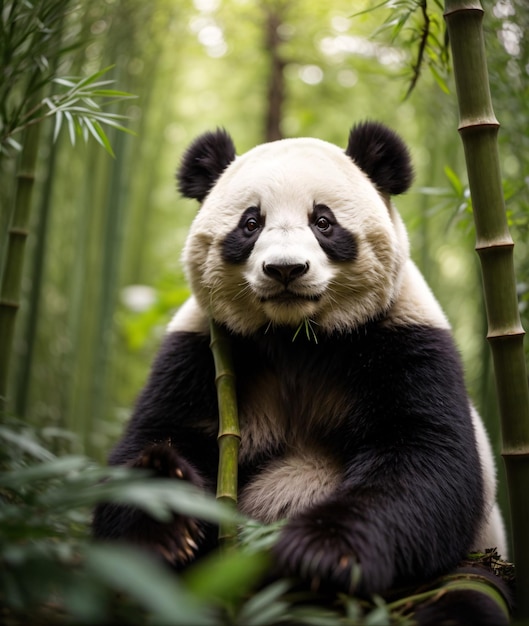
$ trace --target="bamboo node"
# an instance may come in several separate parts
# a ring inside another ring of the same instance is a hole
[[[18,173],[17,174],[17,179],[32,182],[34,182],[36,178],[34,174],[30,172],[26,172],[22,171]]]
[[[475,247],[475,249],[479,254],[484,253],[496,251],[503,249],[506,250],[510,250],[514,247],[514,243],[511,238],[510,240],[505,239],[501,240],[490,241],[486,243],[478,243]]]
[[[15,310],[20,308],[20,304],[17,302],[9,300],[0,300],[0,307],[7,307]]]
[[[504,340],[524,338],[525,332],[523,328],[518,328],[516,329],[510,330],[492,331],[487,334],[487,340],[493,342],[503,339]]]
[[[235,380],[235,374],[231,372],[227,371],[220,371],[215,377],[215,383],[219,382],[224,378]]]
[[[500,128],[500,124],[494,116],[493,118],[483,118],[481,119],[477,118],[474,120],[461,120],[458,126],[458,132],[460,133],[476,131],[480,130],[484,130],[488,128],[496,130]]]
[[[9,230],[9,234],[24,237],[28,237],[29,235],[29,230],[27,229],[22,228],[18,227],[10,227]]]
[[[234,429],[232,430],[223,429],[223,431],[217,435],[217,440],[221,440],[224,437],[233,437],[237,439],[239,441],[241,440],[241,436],[240,432]]]
[[[476,12],[482,15],[485,13],[479,1],[473,2],[471,0],[467,0],[467,2],[462,6],[459,4],[449,9],[445,9],[443,16],[445,19],[457,14],[466,13],[472,13]]]

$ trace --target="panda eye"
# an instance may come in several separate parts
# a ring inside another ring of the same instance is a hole
[[[246,220],[245,225],[245,229],[250,233],[255,231],[259,228],[259,224],[258,220],[254,217],[250,217]]]
[[[330,227],[331,225],[328,219],[324,217],[320,217],[316,220],[315,225],[319,230],[323,232],[327,231]]]

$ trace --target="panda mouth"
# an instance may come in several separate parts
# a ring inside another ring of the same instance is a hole
[[[276,294],[261,297],[261,302],[263,303],[270,302],[282,304],[294,304],[301,301],[310,302],[316,302],[320,300],[321,296],[320,294],[300,294],[287,289]]]

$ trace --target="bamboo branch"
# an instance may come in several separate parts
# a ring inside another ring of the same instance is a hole
[[[529,481],[529,392],[523,346],[524,331],[519,318],[513,259],[513,243],[508,229],[503,194],[497,142],[498,124],[493,111],[489,85],[482,26],[483,10],[478,0],[445,0],[445,15],[451,45],[460,116],[459,130],[463,141],[473,207],[477,242],[476,247],[481,263],[488,324],[488,337],[493,355],[497,391],[501,418],[504,459],[508,482],[517,587],[517,614],[522,619],[529,619],[529,500],[527,492]]]
[[[216,499],[227,503],[235,509],[237,504],[238,472],[238,454],[240,442],[240,434],[235,383],[235,376],[231,352],[230,340],[226,331],[210,318],[210,347],[214,357],[216,378],[215,379],[219,409],[219,430],[218,435],[219,457],[219,463]],[[233,522],[222,522],[219,531],[219,542],[231,545],[236,538],[237,528]]]

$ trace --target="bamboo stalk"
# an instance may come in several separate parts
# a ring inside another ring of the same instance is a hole
[[[524,331],[519,318],[513,259],[513,244],[507,224],[503,194],[497,142],[498,124],[493,111],[489,85],[482,26],[483,10],[478,0],[445,0],[445,14],[451,45],[460,116],[459,130],[462,138],[467,166],[476,230],[476,247],[482,267],[483,284],[488,323],[488,338],[492,351],[501,422],[503,444],[502,453],[506,469],[511,513],[511,522],[517,585],[517,616],[522,619],[529,619],[529,500],[527,492],[529,481],[529,392],[523,346]]]
[[[34,243],[28,260],[30,267],[26,273],[30,276],[31,288],[27,297],[27,315],[18,323],[22,325],[17,332],[24,338],[25,349],[18,356],[19,362],[18,367],[14,367],[15,372],[14,399],[14,410],[17,417],[23,418],[27,415],[37,337],[37,331],[41,308],[41,298],[44,286],[44,270],[46,262],[49,225],[52,208],[52,193],[57,153],[57,145],[51,141],[53,130],[51,126],[47,129],[49,150],[48,157],[43,164],[43,177],[44,181],[35,211],[37,219],[34,225]]]
[[[40,125],[29,126],[26,131],[17,176],[13,215],[8,231],[7,253],[0,291],[0,409],[5,408],[6,404],[11,357],[14,339],[16,318],[19,309],[25,249],[29,230],[32,194],[35,180],[35,170],[38,152]]]
[[[238,456],[240,441],[240,433],[235,383],[235,376],[231,352],[230,340],[227,332],[210,318],[210,347],[214,357],[216,378],[215,379],[219,408],[219,430],[218,435],[219,457],[219,463],[216,498],[224,502],[235,509],[237,504],[238,470]],[[233,543],[236,537],[237,527],[233,522],[222,522],[219,529],[219,541],[226,545]]]

